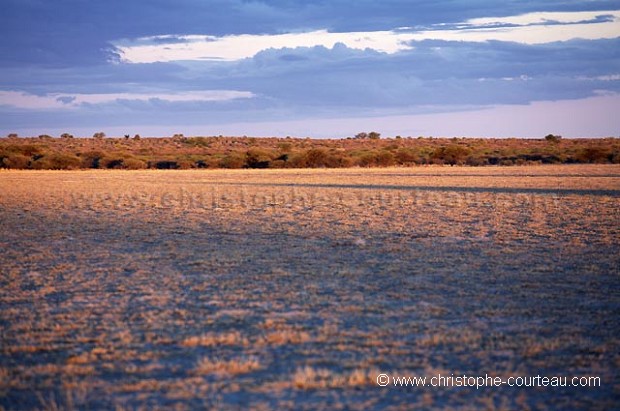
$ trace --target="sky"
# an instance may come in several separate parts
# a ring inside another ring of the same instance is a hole
[[[571,137],[620,136],[620,0],[378,0],[266,0],[0,0],[3,18],[0,39],[0,137],[12,132],[24,136],[71,134],[88,137],[101,130],[110,136],[218,135],[340,138],[375,130],[386,136],[485,137],[542,137],[550,133]]]

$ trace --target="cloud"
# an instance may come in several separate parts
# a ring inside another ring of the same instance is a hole
[[[64,95],[55,93],[41,96],[18,91],[0,91],[0,105],[23,109],[41,109],[45,110],[56,109],[75,109],[87,105],[96,105],[122,101],[135,101],[148,102],[159,101],[175,103],[180,102],[215,102],[254,97],[253,93],[245,91],[221,90],[210,90],[206,91],[196,91],[180,93],[157,93],[147,94],[125,93],[99,94],[80,94]]]
[[[278,0],[179,0],[173,3],[163,0],[87,2],[72,0],[3,0],[4,25],[0,43],[0,124],[7,132],[28,127],[106,127],[145,124],[155,127],[237,124],[241,122],[286,124],[306,121],[310,128],[315,121],[342,119],[386,118],[468,112],[505,105],[527,105],[537,101],[582,100],[620,93],[620,13],[617,0],[576,1],[568,0],[506,1],[474,0],[357,0],[308,1]]]
[[[330,0],[310,0],[306,1],[276,0],[253,1],[241,0],[117,0],[95,1],[57,0],[52,1],[30,0],[2,0],[3,28],[0,38],[0,66],[17,66],[21,65],[65,67],[101,65],[119,57],[111,42],[121,39],[135,39],[175,33],[183,35],[207,34],[218,37],[246,34],[278,34],[325,29],[331,32],[361,32],[384,31],[403,26],[426,27],[443,23],[451,24],[485,16],[516,16],[533,12],[569,12],[615,10],[619,9],[617,0],[596,0],[592,1],[556,0],[523,1],[519,0],[440,0],[436,1],[420,0]]]
[[[197,60],[232,61],[253,57],[264,50],[273,49],[322,46],[330,48],[339,43],[353,49],[362,50],[369,49],[388,54],[411,50],[413,41],[436,40],[471,42],[506,41],[527,44],[542,44],[570,40],[576,38],[594,40],[620,37],[620,11],[598,11],[594,12],[532,13],[516,16],[471,19],[458,24],[441,24],[433,26],[429,29],[419,29],[407,27],[383,31],[361,32],[331,32],[324,30],[296,33],[254,35],[250,34],[219,36],[203,35],[163,35],[120,41],[115,44],[123,62],[132,63],[146,63]]]

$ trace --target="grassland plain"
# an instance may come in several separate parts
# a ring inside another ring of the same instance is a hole
[[[325,170],[0,171],[0,408],[8,409],[415,409],[617,409],[620,389],[620,166],[614,165],[462,168],[436,167]],[[375,383],[378,373],[408,376],[458,375],[529,376],[600,376],[601,387],[480,388],[380,387]]]

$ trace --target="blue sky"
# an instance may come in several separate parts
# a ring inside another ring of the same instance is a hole
[[[25,135],[70,133],[87,137],[100,130],[110,135],[224,135],[344,137],[375,129],[384,135],[425,136],[541,137],[551,132],[569,137],[620,135],[620,1],[440,0],[385,0],[255,1],[233,0],[0,0],[4,16],[0,39],[0,135],[14,132]]]

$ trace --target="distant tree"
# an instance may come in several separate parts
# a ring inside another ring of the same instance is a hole
[[[103,132],[97,132],[93,134],[93,138],[98,139],[102,139],[106,137],[106,134]]]
[[[545,140],[549,142],[555,143],[559,142],[562,138],[562,136],[558,135],[549,134],[545,136]]]
[[[173,139],[182,139],[184,138],[184,134],[180,133],[178,133],[173,135]]]
[[[381,134],[377,132],[373,131],[369,132],[371,133],[361,132],[355,135],[354,139],[371,139],[375,140],[376,139],[380,139]]]
[[[64,133],[59,136],[63,139],[67,139],[74,138],[72,137],[74,136],[69,133]]]
[[[137,134],[132,138],[135,140],[140,140],[141,138],[142,137],[138,134]]]
[[[45,134],[41,134],[43,135],[39,135],[38,138],[42,140],[47,140],[52,139],[52,136]]]
[[[18,134],[16,133],[11,133],[7,135],[7,138],[13,139],[14,138],[18,138]]]

